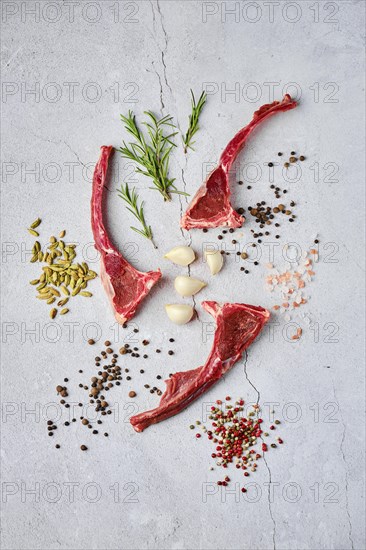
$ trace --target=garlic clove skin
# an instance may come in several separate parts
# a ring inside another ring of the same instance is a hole
[[[223,255],[218,251],[205,250],[205,258],[208,265],[211,273],[212,275],[216,275],[222,269],[223,265]]]
[[[185,297],[189,297],[199,292],[207,284],[197,279],[192,278],[188,276],[178,276],[175,278],[174,285],[175,289],[181,296]]]
[[[168,259],[174,263],[181,266],[187,266],[192,263],[195,259],[195,252],[191,247],[187,246],[178,246],[171,249],[164,257]]]
[[[166,304],[165,307],[166,312],[170,320],[174,323],[178,325],[183,325],[189,322],[192,318],[194,314],[194,310],[192,306],[188,305],[180,304]]]

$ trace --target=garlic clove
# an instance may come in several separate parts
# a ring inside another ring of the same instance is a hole
[[[176,276],[174,284],[175,289],[180,295],[184,297],[188,297],[193,295],[199,292],[207,284],[197,279],[192,278],[188,276]]]
[[[171,249],[164,257],[168,259],[174,263],[181,266],[187,266],[192,263],[195,259],[195,253],[191,247],[187,246],[178,246]]]
[[[222,268],[223,264],[223,256],[219,251],[205,250],[205,258],[210,270],[210,271],[212,275],[216,275]]]
[[[164,307],[169,318],[172,322],[176,324],[181,325],[188,323],[191,319],[193,317],[194,311],[193,307],[189,305],[179,304],[168,304]]]

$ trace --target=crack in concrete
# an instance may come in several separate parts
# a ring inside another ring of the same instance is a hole
[[[363,273],[365,273],[365,269],[360,265],[359,264],[353,257],[351,252],[345,243],[342,244],[342,245],[346,250],[349,254],[351,261],[353,261]]]
[[[351,544],[352,550],[354,550],[354,543],[352,537],[352,524],[351,517],[349,511],[348,488],[348,470],[347,463],[343,446],[345,439],[346,429],[346,425],[344,422],[342,413],[340,412],[341,421],[343,428],[342,437],[339,449],[342,456],[342,458],[345,468],[345,487],[346,491],[345,492],[346,510],[348,521],[349,526],[348,531],[348,537]],[[332,381],[333,389],[334,396],[340,411],[341,411],[338,400],[334,384],[334,381]]]
[[[150,0],[150,3],[149,1],[152,10],[153,20],[153,28],[156,33],[156,20],[154,6],[152,0]]]
[[[26,131],[38,139],[45,143],[50,143],[55,145],[59,145],[63,144],[74,154],[78,161],[82,166],[86,167],[86,166],[81,160],[77,152],[73,150],[71,146],[64,140],[53,140],[45,138],[42,136],[28,129],[23,128],[24,131]]]
[[[71,146],[64,140],[63,141],[63,142],[68,148],[75,156],[78,160],[82,166],[86,167],[84,163],[81,160],[77,152],[73,150]]]
[[[159,2],[159,0],[156,0],[156,7],[160,17],[160,25],[162,33],[164,40],[164,47],[161,47],[158,42],[154,37],[157,46],[160,50],[162,68],[162,75],[158,72],[155,66],[154,61],[152,61],[152,65],[155,73],[158,78],[159,82],[160,90],[160,99],[161,109],[162,115],[165,108],[165,104],[163,98],[163,85],[162,76],[163,75],[165,85],[170,92],[170,93],[173,98],[173,92],[168,80],[167,75],[167,69],[165,57],[167,52],[169,39],[165,26],[164,19]],[[153,29],[156,34],[156,25],[157,19],[156,17],[154,3],[150,0],[150,4],[152,12],[153,20]]]
[[[181,226],[180,227],[180,231],[183,237],[187,244],[187,246],[191,246],[192,242],[192,236],[190,232],[188,231],[185,232]],[[187,156],[185,159],[185,163],[184,167],[181,167],[181,176],[183,184],[183,191],[186,192],[186,188],[185,171],[187,167]],[[178,195],[179,199],[180,207],[180,218],[182,218],[183,214],[183,198],[185,198],[185,201],[188,206],[188,197],[185,195]]]
[[[20,51],[22,50],[23,46],[21,46],[12,54],[11,55],[6,63],[1,67],[1,71],[4,73],[5,71],[10,65],[12,61],[17,55],[19,52]]]
[[[154,61],[152,61],[152,65],[154,70],[154,72],[158,78],[160,90],[159,97],[160,95],[161,113],[163,116],[163,111],[165,108],[165,106],[163,98],[163,89],[162,82],[160,74],[156,69],[155,66]]]
[[[195,296],[192,296],[193,306],[196,313],[196,315],[197,319],[201,325],[201,331],[203,327],[203,323],[200,317],[198,312],[197,307]],[[190,267],[188,271],[189,273],[189,277],[190,275]]]
[[[266,459],[265,453],[263,453],[263,459],[267,469],[269,478],[268,491],[268,504],[269,514],[272,521],[273,526],[272,539],[273,545],[273,549],[276,550],[276,531],[277,527],[276,522],[274,518],[271,504],[271,490],[272,476],[271,471]],[[260,401],[260,392],[249,378],[247,371],[248,353],[246,349],[245,351],[244,368],[244,372],[247,380],[257,394],[257,399],[256,404],[259,405]],[[264,441],[261,435],[260,439],[264,442]]]
[[[182,197],[181,195],[178,195],[178,197],[180,205],[180,218],[181,218],[183,214],[183,210]],[[187,243],[187,239],[182,227],[179,225],[180,232],[182,236],[182,237]],[[183,168],[182,170],[182,175],[183,173]]]
[[[157,0],[157,7],[160,17],[161,24],[161,28],[163,32],[165,43],[165,48],[161,50],[161,57],[163,68],[163,72],[166,85],[170,91],[170,92],[173,98],[173,92],[167,78],[167,69],[165,59],[165,55],[167,52],[168,45],[169,39],[166,30],[164,22],[164,18],[160,7],[160,3],[159,0]]]
[[[268,504],[269,512],[273,525],[272,542],[273,540],[273,549],[276,550],[276,522],[273,515],[270,497],[270,487],[272,482],[272,478],[271,471],[267,462],[265,455],[265,453],[263,453],[263,457],[268,473],[269,477],[268,494]],[[263,442],[263,438],[261,437],[261,438]]]
[[[260,397],[260,393],[259,391],[254,385],[249,378],[247,373],[247,369],[248,353],[246,349],[245,351],[244,368],[244,372],[247,380],[257,394],[257,400],[256,402],[259,406]]]

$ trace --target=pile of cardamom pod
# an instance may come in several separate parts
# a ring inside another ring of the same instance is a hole
[[[86,297],[91,297],[92,293],[85,290],[89,281],[97,277],[97,272],[90,270],[86,262],[77,263],[73,263],[76,257],[76,244],[66,244],[63,239],[67,232],[64,230],[60,232],[58,240],[54,235],[50,237],[49,242],[43,250],[39,241],[35,240],[32,250],[32,254],[31,263],[39,262],[47,264],[42,267],[42,272],[39,278],[30,281],[30,284],[35,286],[38,293],[37,298],[45,301],[49,305],[53,304],[57,301],[57,306],[61,308],[60,315],[66,315],[69,311],[69,307],[64,307],[69,302],[70,298],[78,295]],[[41,219],[37,218],[28,229],[29,233],[35,237],[39,237],[39,232],[35,230],[41,224]],[[54,307],[50,310],[50,314],[51,320],[55,318],[58,312],[58,308]]]

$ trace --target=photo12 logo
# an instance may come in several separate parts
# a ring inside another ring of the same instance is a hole
[[[106,488],[96,481],[91,481],[84,483],[77,481],[68,481],[60,482],[52,481],[46,482],[44,480],[29,482],[3,481],[1,485],[1,499],[3,504],[11,503],[15,499],[22,504],[30,502],[36,503],[43,502],[54,504],[54,503],[65,502],[71,504],[78,502],[93,504],[106,500],[113,503],[121,504],[135,504],[139,503],[138,495],[140,488],[138,484],[132,481],[124,483],[116,482]]]
[[[43,323],[37,322],[31,323],[23,321],[19,323],[11,320],[3,320],[1,324],[1,342],[6,345],[15,344],[28,344],[26,343],[38,344],[41,342],[49,344],[55,344],[60,341],[72,344],[81,341],[85,343],[90,342],[96,343],[102,341],[103,337],[102,325],[94,321],[82,323],[75,321],[63,321],[57,322],[54,320]],[[109,328],[110,334],[109,339],[113,344],[135,346],[138,342],[135,331],[139,326],[134,322],[129,322],[127,329],[119,323],[115,321]]]
[[[118,103],[135,104],[139,102],[138,93],[140,89],[137,83],[133,82],[128,82],[124,83],[116,82],[107,87],[95,81],[83,82],[69,81],[57,82],[55,81],[43,83],[39,81],[31,82],[2,81],[1,100],[3,104],[9,104],[13,105],[16,102],[37,104],[42,103],[55,104],[61,102],[72,104],[76,103],[78,104],[82,103],[93,104],[98,103],[106,97],[112,99],[113,103]]]
[[[202,22],[207,23],[218,21],[222,23],[241,23],[254,24],[260,22],[273,23],[281,21],[290,24],[297,23],[304,19],[313,23],[319,23],[338,24],[339,20],[337,16],[340,10],[339,4],[335,2],[314,2],[310,3],[306,2],[280,1],[263,1],[259,2],[253,1],[204,1],[201,8]]]
[[[97,427],[98,421],[104,418],[101,412],[96,410],[94,404],[71,401],[67,401],[67,407],[61,405],[59,402],[51,401],[47,403],[35,402],[31,403],[8,401],[1,404],[1,422],[4,424],[38,424],[42,423],[46,424],[50,421],[55,425],[61,426],[62,424],[67,426],[79,419],[85,419],[93,426]],[[129,424],[130,418],[140,412],[138,404],[134,401],[128,401],[121,406],[119,402],[108,402],[108,410],[112,412],[108,416],[108,422],[115,424]]]
[[[315,424],[334,424],[338,425],[341,421],[341,417],[340,408],[338,402],[333,400],[322,403],[317,402],[313,403],[299,403],[292,401],[286,402],[266,401],[260,404],[257,410],[260,418],[269,423],[282,424],[294,424],[303,423],[307,424],[311,421]],[[223,404],[219,405],[212,401],[208,402],[206,401],[202,403],[200,422],[207,424],[212,418],[212,409],[218,407],[223,413],[225,409]],[[244,418],[252,416],[253,408],[258,405],[256,402],[245,401],[242,406],[244,410],[236,415],[240,418]]]
[[[242,102],[255,103],[262,101],[270,103],[288,93],[294,100],[299,101],[304,94],[313,99],[313,103],[339,103],[339,98],[340,86],[335,82],[312,82],[306,85],[296,82],[290,82],[284,83],[280,81],[250,82],[245,83],[237,81],[223,82],[206,81],[202,83],[202,89],[206,92],[208,96],[218,96],[222,103],[233,102],[238,103]]]
[[[11,23],[15,22],[24,24],[29,23],[63,24],[68,23],[74,24],[81,20],[93,25],[103,22],[127,24],[134,24],[139,23],[139,6],[138,2],[122,0],[116,0],[112,2],[105,1],[101,2],[93,1],[68,0],[60,1],[28,1],[5,1],[1,3],[2,19],[3,24]]]
[[[284,164],[273,159],[270,163],[266,162],[254,161],[244,163],[235,161],[229,171],[229,177],[241,184],[252,185],[259,183],[268,183],[273,184],[280,176],[284,183],[289,185],[301,181],[305,181],[309,184],[314,183],[335,184],[340,182],[340,167],[338,163],[330,160],[320,162],[318,159],[309,165],[301,165],[297,163],[290,163],[290,166],[284,166]],[[204,161],[202,164],[202,178],[204,181],[215,168],[217,163],[214,161]]]
[[[335,482],[322,482],[316,481],[309,487],[294,481],[290,481],[285,484],[275,481],[261,483],[250,482],[243,485],[237,482],[229,486],[219,486],[214,482],[204,482],[202,485],[202,502],[207,503],[215,499],[219,499],[221,503],[257,503],[264,499],[270,503],[282,501],[287,503],[294,504],[306,500],[316,504],[340,504],[340,486]],[[246,490],[242,491],[243,486]]]

